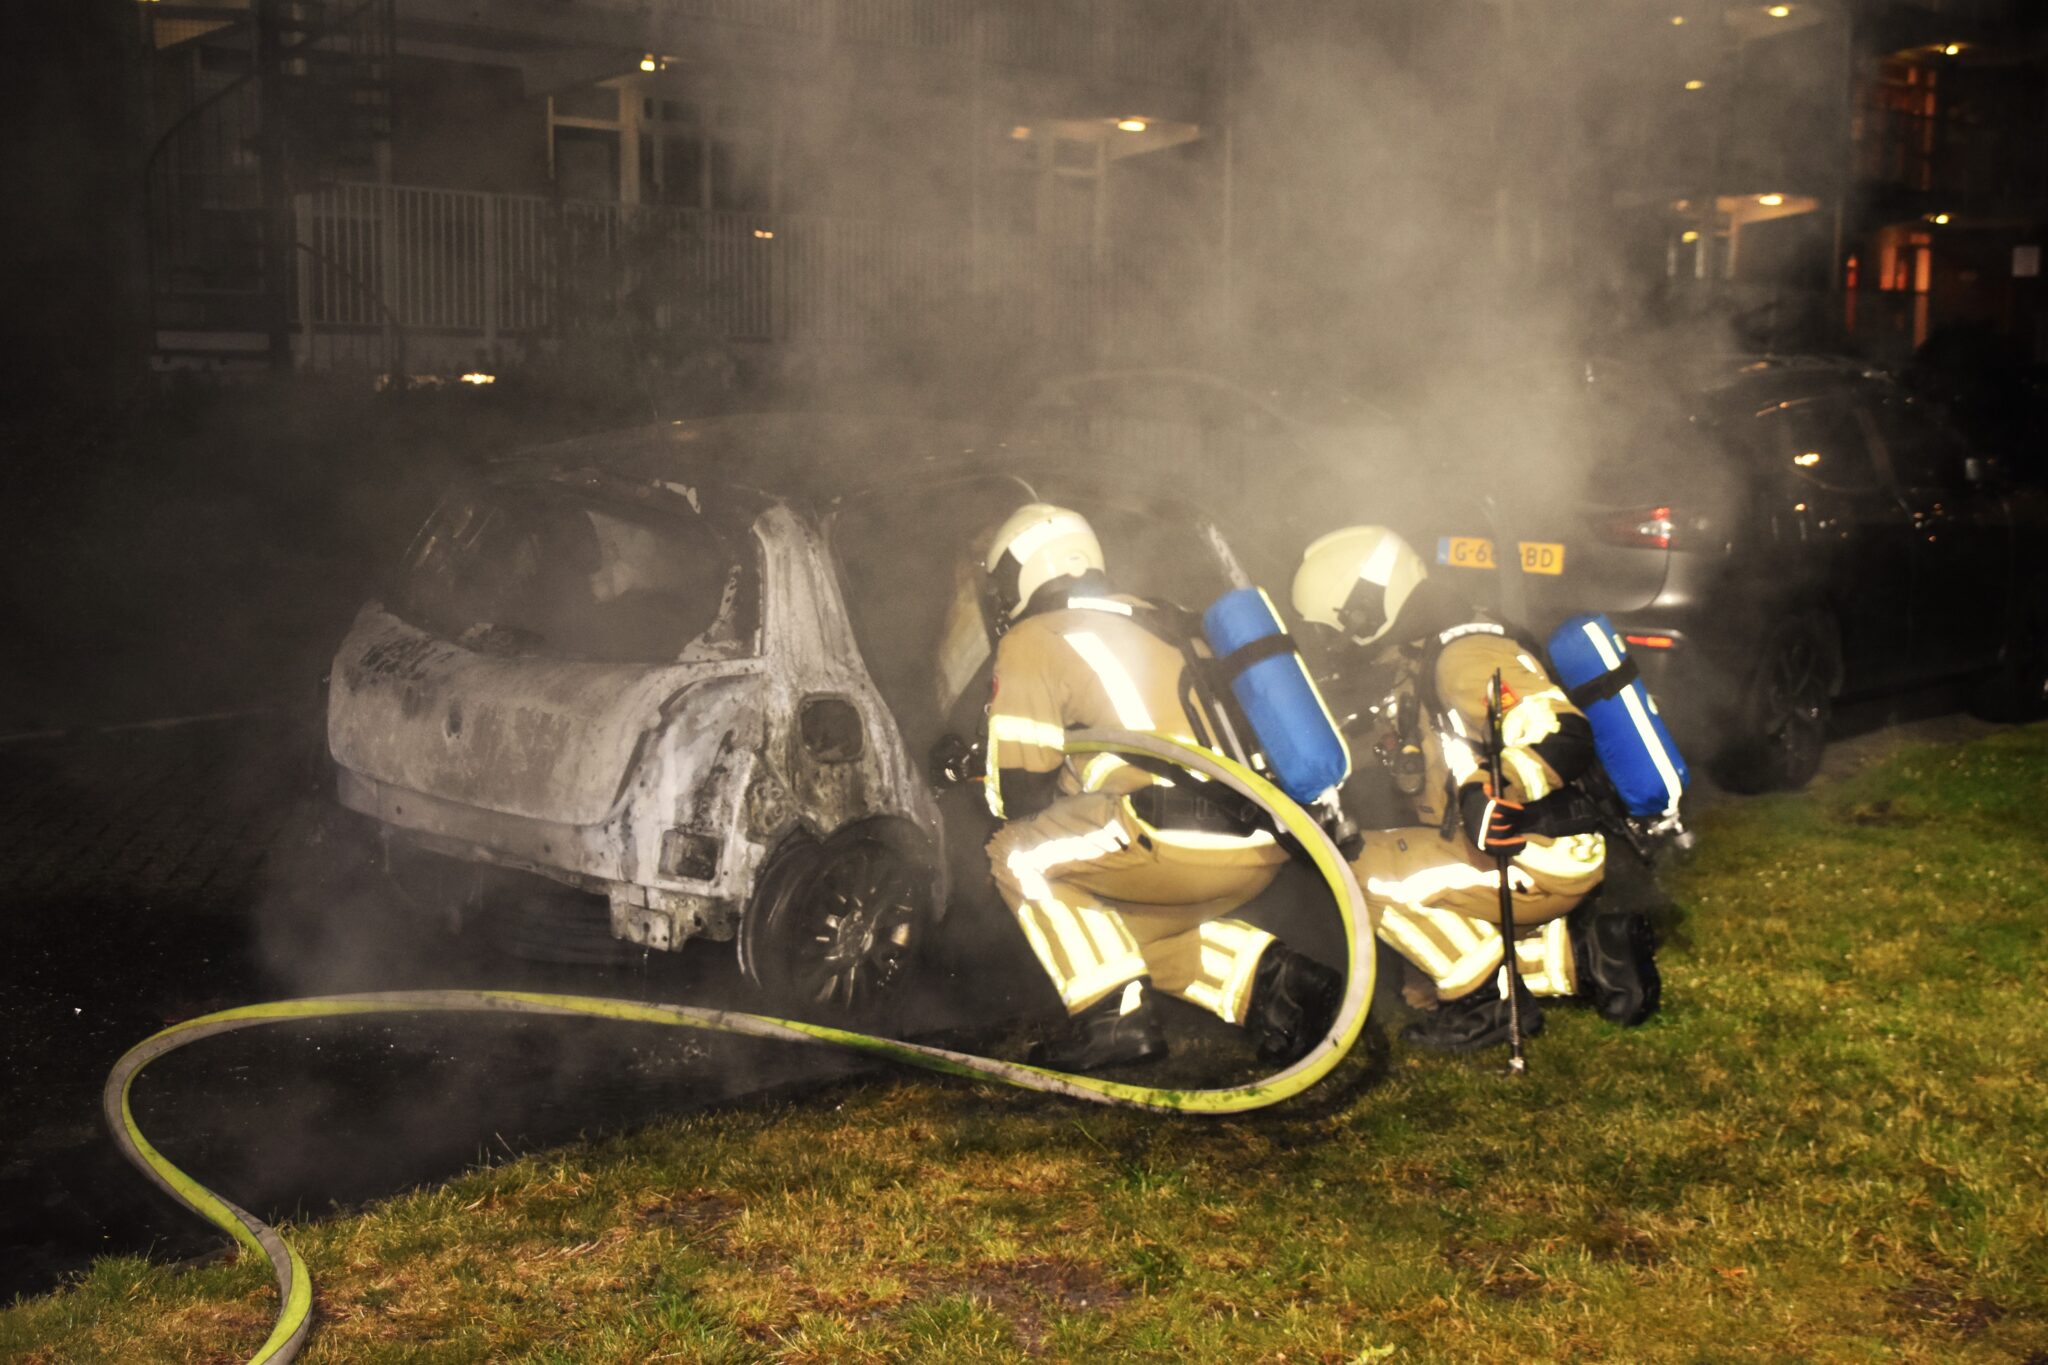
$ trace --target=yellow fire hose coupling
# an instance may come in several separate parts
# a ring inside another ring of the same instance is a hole
[[[1374,985],[1374,953],[1362,894],[1349,868],[1324,830],[1302,808],[1259,775],[1208,750],[1161,734],[1103,730],[1077,732],[1067,737],[1068,752],[1131,754],[1165,760],[1230,787],[1257,803],[1306,850],[1334,897],[1343,927],[1349,968],[1343,1003],[1325,1038],[1291,1066],[1248,1084],[1220,1089],[1160,1089],[1064,1073],[794,1020],[675,1004],[511,991],[414,991],[322,997],[248,1005],[191,1019],[161,1031],[130,1049],[115,1065],[103,1089],[103,1110],[121,1153],[169,1196],[271,1263],[281,1303],[273,1331],[251,1360],[253,1365],[293,1361],[311,1331],[311,1277],[295,1249],[269,1224],[212,1191],[165,1158],[143,1135],[131,1111],[130,1092],[135,1079],[150,1061],[191,1043],[253,1026],[355,1015],[444,1012],[504,1012],[592,1018],[672,1026],[847,1049],[913,1066],[1093,1102],[1188,1114],[1238,1115],[1275,1104],[1308,1090],[1337,1066],[1354,1044],[1363,1026]]]

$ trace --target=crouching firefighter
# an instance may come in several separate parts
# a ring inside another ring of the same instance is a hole
[[[1230,915],[1266,889],[1290,855],[1249,805],[1227,792],[1205,795],[1191,775],[1108,754],[1067,754],[1064,737],[1073,729],[1152,731],[1216,748],[1195,692],[1195,672],[1170,609],[1112,590],[1098,538],[1083,516],[1036,502],[1018,509],[996,532],[984,563],[992,619],[998,631],[984,779],[988,805],[1005,823],[987,845],[994,881],[1070,1015],[1067,1033],[1033,1052],[1032,1062],[1071,1073],[1155,1060],[1168,1050],[1154,1007],[1154,991],[1183,999],[1248,1030],[1262,1060],[1284,1064],[1299,1058],[1325,1034],[1342,1000],[1341,975]]]
[[[1508,879],[1521,995],[1517,999],[1522,1034],[1533,1035],[1543,1026],[1538,997],[1580,1000],[1617,1024],[1639,1024],[1657,1008],[1660,990],[1651,925],[1642,914],[1598,913],[1588,898],[1602,882],[1606,851],[1601,818],[1587,788],[1597,780],[1594,733],[1586,717],[1547,673],[1538,648],[1518,639],[1427,574],[1422,560],[1401,537],[1383,527],[1363,526],[1332,532],[1308,546],[1291,588],[1294,610],[1329,644],[1332,689],[1347,709],[1375,717],[1377,746],[1416,822],[1412,827],[1369,831],[1353,865],[1382,939],[1424,975],[1432,988],[1408,993],[1411,1003],[1437,1002],[1434,1011],[1402,1034],[1413,1045],[1443,1050],[1477,1049],[1508,1042],[1510,1009],[1501,931],[1501,877]],[[1498,792],[1489,783],[1489,689],[1498,674]]]

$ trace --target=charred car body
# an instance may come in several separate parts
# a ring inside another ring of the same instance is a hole
[[[692,939],[736,940],[742,968],[771,993],[847,1014],[890,988],[947,904],[945,820],[926,783],[923,754],[963,707],[978,712],[990,645],[978,590],[978,535],[1040,488],[1016,475],[985,473],[994,444],[975,430],[929,423],[770,415],[682,423],[574,441],[512,458],[450,491],[414,541],[397,582],[361,610],[333,663],[327,734],[342,804],[376,821],[386,841],[466,864],[522,871],[604,900],[617,939],[674,952]],[[1220,592],[1238,572],[1219,536],[1147,508],[1118,509],[1071,481],[1051,486],[1125,534],[1132,581]],[[803,497],[763,490],[803,485]]]

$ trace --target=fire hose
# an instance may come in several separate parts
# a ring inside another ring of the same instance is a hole
[[[534,1014],[643,1023],[841,1048],[925,1069],[1093,1102],[1184,1114],[1235,1115],[1257,1110],[1301,1094],[1330,1073],[1351,1049],[1363,1026],[1375,982],[1372,935],[1358,932],[1365,919],[1363,896],[1347,864],[1319,823],[1263,777],[1216,753],[1165,735],[1101,729],[1070,734],[1068,752],[1131,754],[1164,760],[1231,787],[1259,805],[1308,854],[1334,897],[1345,937],[1348,973],[1340,1008],[1326,1036],[1291,1066],[1246,1084],[1218,1089],[1154,1088],[998,1060],[801,1021],[725,1010],[633,1000],[496,990],[461,990],[364,993],[261,1003],[214,1012],[175,1024],[131,1048],[117,1061],[102,1091],[103,1110],[121,1153],[168,1195],[271,1264],[281,1300],[271,1335],[251,1359],[251,1365],[281,1365],[296,1358],[312,1327],[312,1286],[307,1268],[296,1250],[267,1222],[217,1194],[169,1161],[142,1135],[129,1098],[135,1079],[151,1061],[194,1042],[261,1025],[375,1014],[457,1012]]]

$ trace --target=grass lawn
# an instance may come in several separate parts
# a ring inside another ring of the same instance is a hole
[[[2040,966],[2048,909],[2048,727],[2034,726],[1965,747],[1906,751],[1841,784],[1710,812],[1696,860],[1671,879],[1664,1013],[1634,1032],[1557,1008],[1520,1086],[1499,1075],[1500,1059],[1415,1057],[1397,1045],[1382,1077],[1313,1110],[1227,1123],[1106,1111],[948,1080],[889,1076],[792,1104],[696,1117],[478,1172],[352,1216],[290,1228],[316,1279],[317,1325],[305,1361],[615,1361],[1176,1360],[2048,1361],[2048,1022]],[[116,1258],[70,1289],[0,1311],[0,1358],[42,1362],[239,1360],[264,1337],[274,1308],[266,1267],[245,1261],[192,1271]]]

